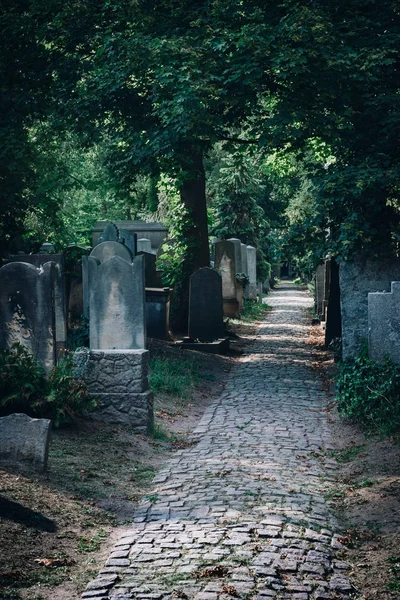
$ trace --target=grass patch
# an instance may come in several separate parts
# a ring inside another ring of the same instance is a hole
[[[196,356],[186,356],[183,354],[178,357],[159,355],[154,356],[150,359],[149,368],[149,385],[151,390],[155,393],[164,393],[182,399],[187,397],[194,389],[196,384],[201,379],[208,379],[209,375],[201,372],[201,366],[200,362]]]
[[[252,321],[256,321],[264,318],[264,317],[272,308],[266,304],[261,304],[255,301],[248,300],[244,300],[244,307],[242,312],[240,316],[240,319],[247,322]]]
[[[387,585],[387,589],[391,591],[400,591],[400,555],[396,555],[391,557],[386,561],[391,565],[389,571],[391,575],[391,579],[389,581]]]
[[[82,536],[78,538],[78,551],[84,553],[97,552],[100,548],[102,540],[109,535],[101,528],[93,537],[89,538]]]
[[[327,452],[327,456],[334,458],[337,462],[341,463],[345,463],[353,461],[365,448],[365,445],[353,445],[340,450],[332,450]]]

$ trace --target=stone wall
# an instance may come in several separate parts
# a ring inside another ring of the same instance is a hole
[[[391,291],[391,281],[400,281],[400,259],[387,260],[365,259],[359,258],[353,261],[341,262],[339,271],[341,315],[342,319],[342,340],[343,360],[347,360],[360,352],[363,342],[368,339],[368,293],[375,292]]]
[[[378,362],[383,362],[387,354],[395,364],[400,364],[400,281],[391,283],[391,293],[381,292],[377,292],[368,294],[368,318],[369,334],[368,345],[370,358]]]
[[[84,351],[76,351],[74,359],[77,374],[83,376],[88,386],[90,394],[97,398],[100,404],[98,409],[92,416],[105,420],[130,426],[139,431],[148,432],[152,430],[154,421],[153,408],[153,395],[148,389],[148,350],[92,350],[88,353]]]

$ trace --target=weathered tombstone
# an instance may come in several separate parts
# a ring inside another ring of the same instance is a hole
[[[141,238],[137,240],[137,251],[140,252],[145,252],[150,253],[152,252],[151,241],[145,238]]]
[[[222,277],[218,272],[208,267],[204,267],[196,271],[190,278],[189,303],[189,321],[188,334],[190,338],[204,342],[210,342],[223,337],[223,310],[222,287]]]
[[[124,260],[121,256],[115,255],[101,263],[92,254],[88,259],[89,308],[90,332],[90,349],[138,349],[145,348],[146,339],[145,310],[144,260],[142,256],[137,256],[132,262]]]
[[[258,303],[262,304],[263,302],[263,284],[260,280],[257,284],[257,291],[258,299]]]
[[[354,260],[340,263],[339,275],[340,279],[340,296],[342,327],[342,355],[344,361],[357,355],[360,351],[364,341],[368,339],[368,293],[373,292],[391,291],[391,281],[400,281],[400,262],[399,258],[387,259],[370,259],[361,257]]]
[[[137,256],[136,255],[138,251],[137,246],[137,234],[131,231],[126,231],[128,230],[121,229],[120,232],[120,241],[126,245],[131,252],[133,256]]]
[[[256,263],[257,259],[256,254],[256,248],[250,245],[247,248],[247,264],[249,281],[248,285],[249,293],[249,299],[256,299],[257,295],[257,268]]]
[[[15,467],[28,467],[41,472],[45,471],[47,466],[49,445],[51,428],[50,429],[51,421],[47,419],[34,419],[22,413],[15,413],[8,416],[0,418],[0,461],[8,466]]]
[[[370,358],[378,362],[383,362],[387,354],[395,364],[400,364],[400,281],[391,282],[391,292],[377,292],[368,294],[368,342]]]
[[[232,317],[237,317],[239,313],[240,307],[239,301],[240,293],[239,286],[241,287],[236,277],[237,271],[236,262],[238,255],[237,244],[230,240],[223,240],[215,243],[215,269],[220,273],[222,280],[223,311],[225,316]],[[239,246],[240,249],[240,241]]]
[[[67,322],[79,318],[84,313],[83,304],[83,293],[82,270],[82,257],[89,255],[90,249],[85,247],[79,246],[75,244],[71,244],[63,251],[65,276],[66,299],[67,313]]]
[[[143,256],[145,273],[145,288],[163,288],[162,284],[159,271],[157,271],[156,262],[156,257],[154,254],[140,251],[138,254],[139,256]]]
[[[66,298],[64,258],[61,253],[51,254],[38,253],[36,254],[20,254],[9,259],[9,262],[22,262],[31,264],[40,269],[47,262],[55,262],[54,273],[54,278],[53,282],[54,288],[53,292],[54,296],[55,335],[56,343],[56,358],[62,358],[65,356],[67,336],[67,321]]]
[[[170,339],[169,321],[171,288],[150,287],[146,287],[146,328],[148,337],[159,339]]]
[[[316,270],[315,281],[316,310],[317,315],[321,318],[323,314],[324,299],[325,281],[325,266],[326,265],[322,264],[317,266]]]
[[[39,254],[50,254],[55,253],[55,248],[53,244],[49,242],[45,242],[39,249]]]
[[[119,231],[115,224],[110,222],[105,227],[100,238],[100,242],[113,241],[118,242],[119,240]]]
[[[246,244],[241,243],[241,273],[242,273],[248,277],[248,265],[247,248]],[[243,283],[243,295],[245,299],[249,299],[249,285],[248,281],[247,281]]]
[[[119,231],[119,237],[120,241],[124,241],[134,255],[136,255],[136,237],[150,239],[152,248],[151,252],[155,253],[164,239],[167,237],[168,232],[168,228],[160,223],[154,222],[124,220],[122,221],[115,221],[115,225]],[[99,242],[103,231],[107,223],[102,221],[96,223],[92,231],[93,237],[93,246],[96,246]]]
[[[19,342],[42,364],[47,373],[56,365],[56,348],[54,302],[55,274],[56,265],[52,262],[46,263],[39,269],[29,263],[11,262],[0,268],[0,348],[9,349],[14,343]]]
[[[235,252],[235,259],[236,273],[243,273],[242,260],[242,254],[241,241],[237,238],[229,238],[227,241],[231,242],[233,244]]]
[[[325,317],[326,321],[325,332],[325,346],[328,347],[330,343],[342,336],[342,329],[340,305],[339,265],[335,259],[330,259],[329,264],[329,296],[325,301]]]
[[[133,256],[128,247],[121,243],[116,241],[106,241],[100,243],[94,247],[89,256],[82,256],[82,271],[83,293],[83,313],[86,318],[89,318],[89,310],[90,306],[89,297],[89,280],[88,282],[89,257],[94,258],[101,264],[113,257],[117,256],[130,263],[133,261]]]

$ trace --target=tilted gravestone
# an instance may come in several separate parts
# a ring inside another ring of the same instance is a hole
[[[15,413],[8,416],[0,418],[0,462],[13,467],[28,467],[41,472],[45,471],[47,466],[49,445],[51,429],[51,421],[47,419],[34,419],[22,413]]]
[[[247,272],[249,280],[248,287],[249,292],[248,294],[250,299],[257,299],[257,264],[256,248],[250,245],[247,248],[247,264],[248,272]]]
[[[230,317],[237,317],[240,309],[240,285],[236,278],[237,270],[237,261],[241,252],[240,247],[240,242],[238,239],[239,245],[231,240],[223,240],[215,243],[215,270],[219,272],[222,278],[222,285],[223,307],[224,315]]]
[[[368,341],[370,358],[378,362],[383,362],[387,354],[395,364],[400,364],[400,281],[391,282],[391,292],[377,292],[368,294],[368,328],[369,332]]]
[[[222,277],[218,272],[208,267],[204,267],[196,271],[190,278],[189,305],[189,322],[188,333],[190,338],[206,342],[215,341],[223,336],[223,310],[222,287]]]
[[[54,296],[55,336],[56,340],[56,354],[57,358],[62,358],[65,356],[67,337],[67,312],[64,259],[63,254],[58,253],[50,254],[36,253],[38,254],[19,254],[9,259],[10,262],[18,262],[29,263],[40,269],[46,263],[51,262],[55,263],[54,272],[54,288],[53,292]]]
[[[28,263],[11,262],[0,268],[0,348],[9,349],[14,343],[18,342],[26,348],[44,368],[47,373],[56,365],[56,337],[54,304],[56,281],[56,265],[52,262],[46,262],[40,269]]]
[[[136,256],[132,263],[116,255],[101,263],[92,254],[88,259],[88,277],[89,295],[90,345],[91,349],[136,349],[145,348],[146,339],[145,320],[145,303],[144,262],[142,256]]]

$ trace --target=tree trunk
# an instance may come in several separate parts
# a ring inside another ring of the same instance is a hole
[[[185,229],[185,236],[188,248],[183,267],[183,284],[176,289],[175,308],[172,315],[172,326],[175,331],[186,332],[188,325],[189,299],[189,285],[190,277],[198,268],[210,266],[207,211],[206,206],[205,179],[205,173],[202,153],[193,151],[190,156],[191,165],[189,178],[184,181],[180,190],[181,200],[187,211],[189,219],[188,225]]]

